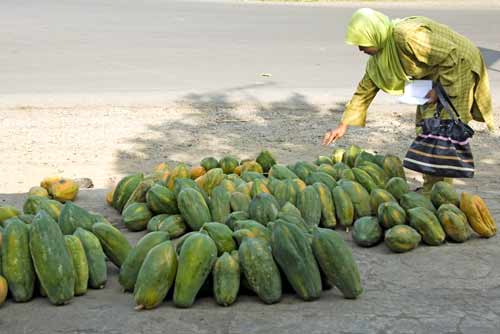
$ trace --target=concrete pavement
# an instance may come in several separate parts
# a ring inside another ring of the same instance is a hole
[[[282,99],[294,93],[301,94],[313,100],[348,99],[362,75],[367,57],[343,42],[346,23],[357,4],[304,6],[283,4],[275,5],[234,1],[124,0],[74,0],[70,1],[2,0],[0,4],[0,105],[25,105],[109,103],[161,103],[193,93],[229,94],[238,98],[271,100]],[[478,46],[482,47],[490,65],[491,86],[495,98],[500,97],[500,44],[497,33],[500,29],[500,7],[420,7],[416,5],[395,6],[374,4],[375,8],[379,8],[393,18],[414,15],[426,15],[447,24],[472,39]],[[381,97],[389,102],[394,99]]]

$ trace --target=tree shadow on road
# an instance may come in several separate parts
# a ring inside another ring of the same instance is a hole
[[[144,135],[130,139],[133,149],[129,151],[120,151],[115,165],[118,173],[125,174],[140,170],[150,170],[155,164],[165,161],[173,164],[184,162],[195,165],[205,156],[214,156],[219,159],[228,153],[241,158],[254,158],[262,148],[271,149],[281,161],[286,162],[290,152],[307,152],[303,159],[311,160],[313,156],[305,147],[318,145],[328,123],[332,124],[336,123],[345,103],[342,101],[336,104],[324,107],[313,104],[303,95],[295,93],[282,100],[263,102],[247,91],[247,87],[238,87],[222,92],[210,92],[203,94],[189,94],[178,100],[173,107],[165,108],[165,119],[157,124],[149,124]],[[313,134],[310,129],[318,129]],[[239,98],[234,100],[235,92]]]

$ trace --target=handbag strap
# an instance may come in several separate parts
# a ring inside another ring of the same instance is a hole
[[[450,99],[445,90],[440,82],[436,82],[435,84],[436,94],[437,92],[438,102],[436,108],[436,115],[439,117],[442,109],[444,108],[448,113],[453,120],[456,121],[457,119],[460,120],[460,117],[456,109]]]

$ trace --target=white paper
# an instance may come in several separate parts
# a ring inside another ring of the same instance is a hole
[[[413,80],[405,84],[404,92],[403,96],[399,98],[399,101],[406,104],[422,105],[428,102],[428,98],[425,97],[432,88],[432,80]]]

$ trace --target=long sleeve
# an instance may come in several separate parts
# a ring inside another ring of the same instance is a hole
[[[373,82],[369,77],[366,72],[363,78],[358,85],[357,89],[350,101],[346,105],[341,122],[348,125],[361,126],[365,126],[368,108],[372,101],[375,97],[379,89]]]
[[[421,26],[410,34],[406,34],[405,39],[406,48],[411,52],[420,63],[424,64],[433,71],[433,76],[435,80],[439,80],[450,96],[456,96],[460,94],[460,87],[462,83],[459,77],[459,72],[457,68],[460,62],[458,55],[458,45],[453,39],[447,38],[447,36],[439,31],[439,27],[435,28],[438,31],[434,31],[425,26]]]

